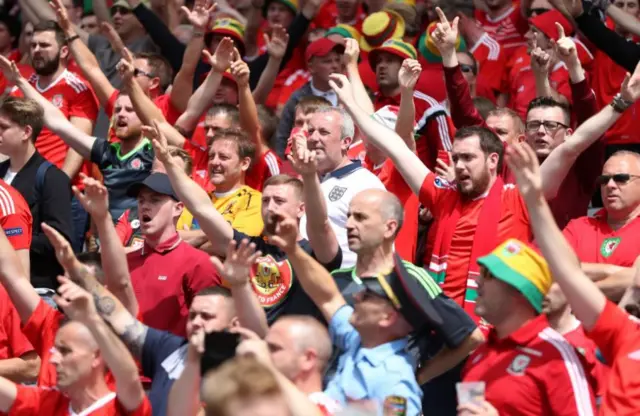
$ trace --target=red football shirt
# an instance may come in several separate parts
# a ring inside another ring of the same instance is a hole
[[[183,241],[176,234],[168,240],[153,248],[145,244],[141,249],[128,254],[128,262],[133,287],[139,303],[141,319],[145,324],[159,330],[169,331],[179,336],[186,337],[185,329],[188,316],[188,309],[196,293],[203,288],[220,285],[221,281],[207,254],[189,245]]]
[[[60,391],[38,387],[33,387],[17,385],[17,395],[8,415],[11,416],[38,416],[42,415],[61,416],[134,416],[152,416],[151,405],[147,396],[144,396],[143,400],[139,407],[133,411],[126,411],[118,401],[116,393],[113,392],[95,401],[90,407],[79,413],[73,412],[70,405],[70,399]]]
[[[545,315],[540,315],[503,339],[499,339],[494,329],[490,330],[487,341],[472,353],[466,363],[462,374],[463,382],[484,381],[486,385],[485,390],[485,397],[502,415],[552,415],[556,416],[569,415],[595,415],[595,400],[594,393],[589,385],[581,358],[567,341],[557,332],[550,327]]]
[[[452,237],[448,255],[446,276],[442,288],[445,294],[461,305],[464,305],[464,298],[466,290],[470,258],[479,218],[486,197],[480,197],[475,199],[463,201],[461,214]],[[496,245],[510,238],[515,238],[521,241],[530,241],[531,235],[528,212],[517,188],[511,184],[505,184],[502,194],[501,215],[498,225]],[[431,229],[436,230],[439,219],[442,215],[442,207],[453,206],[452,202],[446,200],[459,198],[458,190],[453,186],[443,186],[433,173],[429,173],[425,178],[419,194],[420,202],[433,213],[434,221]],[[425,264],[430,264],[433,252],[435,239],[430,237],[425,253]]]
[[[338,13],[336,0],[329,0],[324,2],[313,21],[313,25],[318,28],[329,29],[337,25],[338,23]],[[356,30],[361,31],[362,24],[367,16],[361,4],[359,1],[357,10],[355,15],[355,19],[351,22],[347,23],[355,28]]]
[[[89,83],[78,75],[65,69],[60,76],[47,87],[43,89],[39,87],[39,75],[33,74],[28,81],[38,92],[60,110],[68,120],[72,117],[84,118],[92,121],[96,121],[99,105]],[[35,144],[38,151],[48,160],[58,167],[62,168],[68,149],[67,144],[55,134],[45,127],[38,136]],[[16,88],[11,94],[15,96],[23,96],[22,92]],[[88,167],[84,166],[83,173],[88,174]]]
[[[1,285],[0,287],[0,314],[1,318],[0,325],[0,360],[20,357],[28,352],[34,351],[33,347],[27,338],[23,333],[21,329],[20,319],[17,312],[6,291]]]
[[[31,343],[41,360],[41,364],[37,382],[38,386],[43,387],[55,387],[57,379],[55,367],[50,362],[51,349],[54,347],[56,334],[60,326],[60,321],[64,319],[64,315],[52,308],[42,300],[41,300],[29,319],[21,329]]]
[[[563,234],[576,253],[580,261],[588,263],[603,263],[617,265],[623,267],[632,267],[635,260],[638,255],[638,246],[640,246],[640,217],[636,218],[623,227],[615,231],[610,228],[606,219],[606,212],[603,208],[593,218],[585,216],[572,221],[565,227]]]
[[[598,346],[606,362],[610,363],[611,367],[600,409],[600,415],[607,416],[630,415],[636,414],[640,408],[640,350],[640,322],[636,318],[629,315],[612,302],[608,301],[605,308],[599,317],[594,327],[587,334]]]
[[[0,224],[7,238],[15,250],[20,250],[24,249],[29,250],[32,238],[32,217],[31,212],[27,203],[19,192],[14,188],[6,183],[4,180],[0,179]]]
[[[561,335],[582,355],[585,366],[585,369],[591,377],[589,381],[596,396],[601,398],[605,392],[608,376],[610,368],[598,360],[596,353],[597,347],[593,340],[586,336],[583,326],[578,320],[574,318],[575,324],[575,329]]]
[[[478,66],[478,72],[476,80],[476,95],[488,98],[495,102],[496,94],[501,91],[502,81],[506,68],[507,55],[500,44],[486,33],[469,50],[473,55],[477,62]]]
[[[282,163],[279,157],[270,148],[260,156],[257,156],[251,165],[245,176],[245,184],[248,186],[261,192],[262,191],[264,182],[271,177],[280,174]]]
[[[514,2],[513,6],[500,16],[493,18],[489,17],[487,13],[479,9],[475,10],[475,17],[486,33],[500,43],[508,57],[519,47],[525,45],[526,41],[523,35],[529,30],[529,24],[526,18],[521,13],[519,2]]]

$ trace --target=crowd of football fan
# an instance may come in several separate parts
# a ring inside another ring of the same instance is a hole
[[[640,0],[119,0],[1,0],[0,5],[0,235],[0,412],[12,415],[261,416],[372,415],[631,415],[640,413],[640,71]]]

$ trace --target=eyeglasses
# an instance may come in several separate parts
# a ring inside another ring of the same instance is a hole
[[[127,8],[120,6],[115,6],[110,9],[110,11],[112,16],[114,16],[118,13],[120,13],[122,15],[126,15],[132,13],[130,12],[132,11]]]
[[[599,186],[607,185],[611,179],[617,184],[625,184],[632,180],[640,177],[640,175],[634,175],[626,173],[618,173],[620,174],[606,175],[601,175],[597,177],[596,182]]]
[[[525,127],[528,133],[534,133],[539,130],[541,126],[544,126],[545,131],[549,134],[554,134],[561,128],[568,128],[568,126],[564,124],[559,122],[553,121],[534,120],[526,123]]]
[[[531,8],[527,10],[527,17],[534,17],[542,14],[551,10],[552,9],[544,8]]]
[[[460,68],[463,73],[468,73],[470,72],[476,75],[476,70],[475,66],[471,65],[464,64],[460,64]]]
[[[135,68],[134,71],[134,77],[143,76],[150,78],[154,78],[153,77],[150,73],[144,71],[137,68]]]

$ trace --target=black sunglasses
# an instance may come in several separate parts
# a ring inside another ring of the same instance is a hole
[[[126,15],[132,12],[131,11],[131,10],[122,6],[115,6],[110,9],[110,11],[112,16],[115,16],[118,12],[122,15]]]
[[[466,64],[460,64],[460,68],[463,73],[468,73],[470,72],[476,75],[476,70],[475,66]]]
[[[607,185],[611,179],[617,184],[627,184],[630,180],[635,179],[640,177],[640,175],[635,175],[624,173],[618,173],[620,174],[606,175],[601,175],[597,177],[596,182],[599,186]]]
[[[134,76],[136,77],[140,76],[144,76],[149,78],[153,78],[154,77],[150,74],[144,71],[137,68],[135,68],[134,71]]]

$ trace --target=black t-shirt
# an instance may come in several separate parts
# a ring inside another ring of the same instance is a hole
[[[256,250],[261,251],[262,256],[254,263],[251,284],[261,304],[265,310],[269,324],[273,323],[278,317],[285,315],[311,315],[324,321],[319,310],[302,288],[286,255],[280,248],[265,241],[262,236],[250,237],[234,229],[234,240],[239,243],[245,238],[256,245]],[[335,258],[328,264],[322,265],[329,271],[339,268],[342,261],[342,253],[340,249]],[[314,254],[309,241],[303,239],[297,243],[305,252],[315,258]]]

